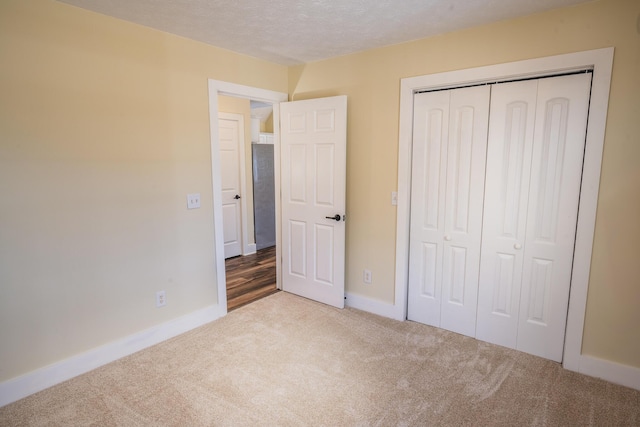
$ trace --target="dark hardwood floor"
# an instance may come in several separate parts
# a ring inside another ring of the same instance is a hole
[[[228,312],[237,308],[250,303],[279,291],[276,287],[276,246],[262,249],[255,254],[230,258],[225,261],[226,274],[227,306]]]

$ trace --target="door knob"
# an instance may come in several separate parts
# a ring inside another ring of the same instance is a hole
[[[452,237],[451,239],[451,236],[447,235],[445,237],[444,235],[444,240],[447,241],[451,241]]]
[[[241,198],[239,195],[235,195],[234,198],[235,199],[237,200]]]
[[[338,214],[337,214],[333,216],[327,216],[324,218],[331,219],[332,219],[336,221],[340,221],[341,220],[341,216]]]
[[[514,247],[517,251],[518,250],[522,248],[522,245],[518,243],[516,243],[515,245],[514,243]]]

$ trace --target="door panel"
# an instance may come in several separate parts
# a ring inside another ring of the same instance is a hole
[[[491,117],[488,146],[485,205],[478,307],[477,338],[558,361],[562,358],[575,235],[591,77],[589,73],[496,85],[492,88]]]
[[[316,281],[330,286],[334,285],[333,266],[334,227],[323,224],[315,224],[314,237],[314,260],[316,267],[314,270]]]
[[[444,246],[444,237],[445,177],[449,128],[449,112],[450,94],[448,90],[414,95],[414,115],[411,200],[410,245],[408,303],[408,319],[434,326],[440,326],[441,296],[443,269],[442,265]]]
[[[483,228],[477,322],[477,338],[486,341],[512,348],[516,348],[522,275],[523,257],[527,216],[527,204],[534,131],[538,80],[499,84],[492,87],[486,173]]]
[[[236,195],[240,196],[240,175],[239,152],[239,121],[219,118],[219,129],[221,173],[223,222],[225,253],[225,258],[241,255],[242,251],[241,217],[241,199],[235,199]]]
[[[523,272],[522,295],[521,309],[518,328],[517,349],[560,362],[562,357],[574,247],[590,92],[591,74],[579,74],[545,79],[539,81],[529,197]]]
[[[281,140],[283,249],[283,290],[341,308],[344,304],[344,267],[345,223],[342,218],[345,213],[346,163],[346,96],[291,102],[281,104]],[[340,221],[326,218],[340,215]]]
[[[444,270],[450,273],[443,276],[443,294],[441,320],[441,327],[464,335],[475,336],[482,222],[487,133],[489,116],[490,87],[485,86],[451,90],[449,145],[447,156],[447,176],[444,224],[445,228],[444,245],[446,249],[443,260]]]
[[[307,264],[306,223],[302,221],[290,220],[289,223],[288,244],[289,250],[287,251],[288,257],[288,270],[289,275],[296,276],[301,279],[306,279]]]
[[[288,148],[290,170],[289,177],[289,186],[288,203],[306,203],[306,179],[307,175],[306,168],[306,146],[302,145],[293,145]]]
[[[479,256],[482,216],[482,206],[489,95],[489,88],[485,86],[419,94],[415,95],[414,138],[412,174],[412,202],[411,222],[408,318],[471,336],[475,336],[475,326]]]

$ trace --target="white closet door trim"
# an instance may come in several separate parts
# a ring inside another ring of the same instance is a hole
[[[406,319],[407,311],[408,259],[411,170],[413,99],[414,93],[421,90],[439,89],[487,82],[544,76],[584,69],[593,69],[593,80],[586,141],[579,211],[570,296],[563,366],[567,369],[593,375],[604,370],[592,370],[592,358],[581,353],[588,286],[602,157],[614,48],[600,49],[483,67],[402,79],[401,84],[398,175],[398,202],[396,243],[395,318]],[[619,378],[604,378],[619,383]]]

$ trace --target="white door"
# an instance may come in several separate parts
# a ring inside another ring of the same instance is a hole
[[[590,93],[591,73],[540,80],[538,87],[538,97],[532,159],[532,169],[526,231],[521,304],[518,331],[517,349],[560,362],[562,358],[574,248]]]
[[[538,81],[531,80],[496,85],[492,88],[491,101],[491,118],[489,130],[485,187],[485,202],[476,337],[482,340],[516,349],[523,261],[527,211]]]
[[[486,86],[416,94],[414,100],[414,120],[411,207],[411,219],[408,318],[470,336],[475,336],[475,330],[482,222],[482,211],[490,88]]]
[[[281,138],[282,279],[283,290],[340,308],[344,307],[344,287],[346,160],[346,114],[347,100],[346,96],[280,103]]]
[[[560,362],[562,357],[572,265],[591,80],[590,73],[498,85],[492,90],[491,121],[489,139],[477,333],[479,338]]]
[[[219,131],[222,197],[223,220],[223,226],[225,258],[242,255],[241,215],[241,195],[240,174],[239,131],[240,121],[228,118],[219,118]],[[222,117],[223,113],[218,114]]]

